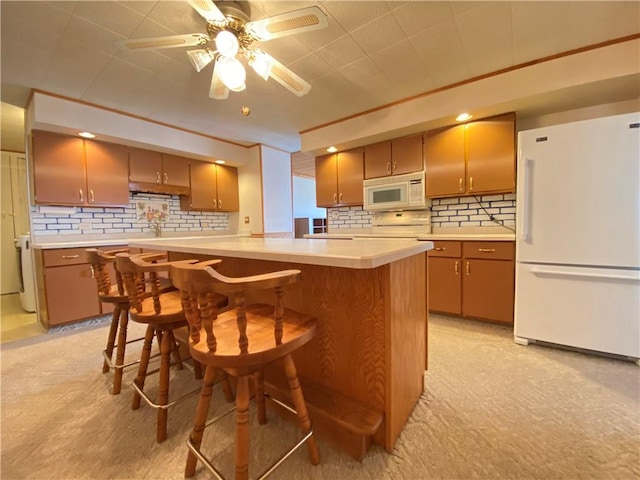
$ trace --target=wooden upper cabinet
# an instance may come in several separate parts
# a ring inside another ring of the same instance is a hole
[[[363,148],[337,153],[337,160],[338,203],[341,205],[363,205],[363,182],[364,178],[363,165]]]
[[[127,149],[122,146],[35,130],[32,134],[34,185],[34,201],[38,204],[87,206],[92,205],[100,206],[129,205],[129,198],[127,180]]]
[[[435,197],[451,195],[459,195],[465,193],[465,125],[429,131],[425,133],[424,153],[425,159],[426,193],[427,197]]]
[[[233,167],[223,166],[204,161],[192,160],[190,168],[191,185],[190,196],[181,198],[182,209],[188,210],[211,211],[225,211],[230,212],[239,210],[238,178],[237,169]]]
[[[79,138],[61,135],[43,131],[32,131],[32,153],[34,189],[34,200],[36,204],[73,205],[84,205],[86,198],[86,185],[83,140]]]
[[[165,185],[170,185],[184,187],[188,188],[190,183],[189,160],[183,157],[166,154],[162,154],[162,183]]]
[[[468,123],[466,134],[468,193],[515,192],[515,164],[516,160],[515,139],[515,114],[508,114]]]
[[[461,125],[425,132],[425,147],[426,195],[431,198],[492,193],[509,193],[515,191],[515,114],[511,113],[476,121]]]
[[[364,177],[363,162],[363,148],[358,148],[343,152],[316,157],[316,202],[318,207],[328,207],[352,205],[363,205],[363,181]]]
[[[338,181],[336,168],[337,154],[330,154],[316,157],[315,162],[316,184],[316,202],[318,207],[334,207],[337,202]]]
[[[162,168],[162,158],[160,153],[148,150],[131,147],[129,150],[129,178],[131,182],[135,182],[161,184],[162,180],[161,176]]]
[[[216,169],[217,183],[217,207],[218,211],[229,211],[227,212],[239,211],[239,199],[238,176],[237,168],[233,167],[219,165],[215,165]]]
[[[364,171],[366,179],[376,178],[391,175],[392,171],[391,154],[391,140],[370,145],[366,145],[364,148]]]
[[[121,145],[85,140],[86,171],[88,195],[88,205],[129,205],[129,191],[127,178],[128,166],[128,152],[127,147]]]
[[[137,148],[129,148],[129,172],[130,190],[137,191],[185,195],[189,193],[189,160],[183,157]]]
[[[391,140],[391,151],[392,175],[405,174],[420,171],[424,169],[423,158],[423,134],[409,136]]]
[[[400,138],[365,146],[364,151],[365,178],[367,179],[415,172],[423,170],[423,139],[422,134],[405,137]]]

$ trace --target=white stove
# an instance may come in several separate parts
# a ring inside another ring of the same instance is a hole
[[[373,214],[371,236],[375,236],[395,238],[401,237],[412,238],[431,233],[431,212],[428,208],[424,210],[413,210],[399,211],[377,212]]]

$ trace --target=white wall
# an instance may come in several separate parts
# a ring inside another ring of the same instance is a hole
[[[239,233],[243,233],[260,234],[264,232],[262,208],[262,185],[261,174],[260,151],[258,147],[250,148],[250,158],[246,160],[244,165],[238,168],[239,198],[240,202],[240,211],[238,212],[237,227]],[[248,223],[244,222],[248,217]]]
[[[290,154],[270,147],[262,146],[261,151],[262,177],[263,205],[264,234],[272,233],[293,232],[293,208],[291,162]]]
[[[327,212],[325,208],[320,208],[316,207],[316,184],[315,179],[296,176],[293,176],[293,214],[294,218],[308,217],[310,220],[309,231],[312,232],[312,227],[311,223],[313,218],[327,218]]]

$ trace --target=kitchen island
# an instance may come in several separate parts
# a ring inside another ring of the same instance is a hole
[[[432,242],[396,239],[366,240],[330,240],[234,238],[230,239],[174,239],[138,240],[130,242],[131,247],[167,251],[171,260],[190,258],[218,258],[222,260],[221,273],[230,276],[245,276],[286,269],[301,269],[301,281],[284,290],[287,307],[317,316],[319,322],[318,333],[312,341],[293,355],[316,432],[356,458],[361,460],[372,442],[391,452],[397,439],[422,392],[427,350],[426,252],[434,247]],[[278,369],[266,371],[265,383],[268,392],[287,401],[287,394]],[[273,301],[270,294],[259,293],[246,301]]]

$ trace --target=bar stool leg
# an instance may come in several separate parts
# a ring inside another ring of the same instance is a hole
[[[236,471],[235,480],[248,480],[249,446],[249,404],[250,398],[249,377],[245,375],[238,377],[237,383],[236,400]]]
[[[304,434],[308,433],[311,429],[311,424],[306,405],[297,375],[296,367],[291,355],[287,355],[283,358],[283,362],[290,389],[292,398],[301,428]],[[320,459],[314,435],[312,435],[306,440],[310,458],[310,462],[314,465],[319,464]]]
[[[129,321],[128,309],[121,309],[119,313],[120,317],[119,330],[114,377],[112,394],[116,395],[120,393],[121,389],[123,372],[123,368],[127,338],[128,321]]]
[[[259,371],[254,374],[255,382],[255,397],[257,414],[258,422],[261,425],[267,424],[266,409],[264,391],[264,380],[262,371]]]
[[[145,334],[137,376],[134,381],[137,386],[142,390],[144,387],[149,361],[151,354],[152,345],[155,334],[154,326],[148,325]],[[132,409],[136,410],[140,407],[141,399],[140,394],[134,390],[134,394],[132,402]]]
[[[168,404],[169,392],[169,381],[170,371],[171,353],[174,349],[175,342],[171,330],[162,333],[162,337],[160,355],[159,388],[158,393],[158,405],[162,406],[158,409],[157,422],[157,442],[160,443],[167,439],[167,425],[168,413],[167,408],[161,408]]]
[[[217,368],[208,365],[205,370],[203,385],[199,397],[195,413],[193,430],[190,436],[191,443],[199,450],[201,445],[205,426],[209,412],[213,387],[216,376]],[[188,478],[194,476],[197,463],[197,458],[193,452],[189,448],[187,462],[185,470],[185,477]]]
[[[113,352],[117,333],[120,314],[121,308],[116,305],[113,312],[105,352],[110,361],[112,360]],[[110,368],[108,363],[105,359],[103,363],[103,373],[109,372]]]

